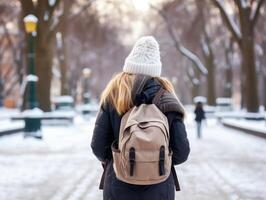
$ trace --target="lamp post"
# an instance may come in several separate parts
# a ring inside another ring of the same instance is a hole
[[[27,81],[28,87],[27,104],[27,109],[26,113],[24,117],[25,121],[25,131],[24,129],[25,134],[24,137],[31,136],[41,139],[43,137],[40,135],[41,123],[41,111],[37,109],[38,105],[37,99],[36,96],[36,82],[38,81],[38,77],[35,74],[35,62],[34,43],[34,39],[36,35],[36,31],[38,19],[34,15],[30,14],[23,18],[25,29],[28,35],[28,70]]]
[[[32,109],[38,106],[38,104],[36,96],[36,82],[38,81],[38,77],[35,74],[35,70],[34,61],[35,57],[34,48],[34,38],[36,34],[36,28],[38,20],[34,15],[30,14],[25,17],[24,20],[25,29],[28,34],[28,74],[27,78],[28,86],[29,91],[28,96],[27,108]]]
[[[91,75],[91,69],[89,68],[84,68],[82,71],[84,79],[83,92],[83,102],[86,103],[84,104],[89,103],[90,98],[89,85],[89,79]]]

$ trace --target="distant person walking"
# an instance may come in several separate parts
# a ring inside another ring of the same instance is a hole
[[[159,46],[156,40],[151,36],[139,38],[126,60],[122,72],[113,77],[105,89],[102,94],[100,103],[101,107],[96,120],[91,145],[93,152],[105,167],[104,173],[102,177],[100,188],[103,188],[103,200],[174,200],[175,196],[175,185],[178,191],[178,184],[173,166],[184,162],[187,160],[190,150],[187,135],[183,121],[184,114],[184,110],[182,105],[176,96],[172,85],[167,79],[160,77],[161,73],[161,66]]]
[[[197,124],[197,136],[199,140],[202,136],[202,120],[206,119],[205,118],[205,111],[204,111],[202,102],[198,102],[197,101],[195,110],[194,112],[196,116],[195,115],[195,120]]]

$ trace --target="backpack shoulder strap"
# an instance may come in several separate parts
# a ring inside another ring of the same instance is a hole
[[[106,162],[102,163],[103,171],[100,182],[99,187],[100,190],[103,190],[104,188],[104,183],[106,175],[108,161],[106,159]]]
[[[123,130],[126,125],[128,119],[131,111],[132,109],[132,108],[124,114],[121,119],[120,128],[120,132]]]
[[[152,103],[158,106],[160,101],[161,96],[164,94],[165,90],[161,87],[157,93],[156,93],[154,98],[153,99]]]
[[[171,169],[174,181],[176,191],[180,191],[181,190],[180,187],[176,172],[176,171],[173,165],[172,165]]]

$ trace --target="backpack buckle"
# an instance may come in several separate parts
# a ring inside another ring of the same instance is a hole
[[[165,159],[165,147],[163,146],[160,147],[159,160],[159,174],[160,176],[165,175],[165,169],[164,165]]]
[[[133,147],[131,147],[129,151],[129,155],[130,167],[130,176],[133,176],[134,167],[135,161],[135,148]]]

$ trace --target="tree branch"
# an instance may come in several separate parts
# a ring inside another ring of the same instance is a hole
[[[186,75],[188,79],[188,81],[187,81],[190,85],[190,87],[196,86],[198,81],[199,84],[200,80],[196,77],[194,76],[196,75],[191,75],[187,69],[186,71]]]
[[[259,0],[255,9],[251,15],[251,19],[253,23],[253,26],[255,26],[257,21],[258,21],[260,10],[260,9],[265,1],[266,0]]]
[[[89,0],[89,2],[83,6],[82,7],[80,10],[67,17],[67,21],[69,22],[75,19],[76,19],[77,16],[84,12],[87,8],[91,6],[94,1],[97,1],[95,0]],[[56,33],[58,30],[62,22],[62,18],[65,17],[64,14],[64,12],[59,18],[57,23],[51,27],[51,33],[49,34],[50,36]]]
[[[208,71],[197,55],[192,52],[188,49],[182,45],[180,43],[176,37],[174,33],[174,31],[167,17],[163,11],[154,6],[150,4],[151,8],[157,11],[157,12],[162,18],[166,24],[167,30],[170,36],[174,43],[175,48],[184,56],[190,60],[204,75],[208,74]]]
[[[236,4],[239,9],[243,6],[241,6],[241,1],[243,0],[233,0],[235,4]]]
[[[55,0],[55,1],[54,5],[50,5],[48,2],[48,5],[50,16],[52,16],[56,8],[59,4],[61,1],[62,0]]]
[[[31,0],[20,0],[23,14],[23,18],[24,17],[28,14],[35,14],[35,10],[34,8],[33,1]]]
[[[15,89],[16,83],[17,85],[19,81],[18,78],[14,78],[16,79],[13,79],[9,85],[11,85],[4,91],[4,95],[5,97],[10,95],[13,91]]]
[[[0,23],[4,25],[1,26],[3,26],[4,34],[5,35],[9,45],[12,47],[13,46],[13,42],[11,38],[10,34],[6,26],[6,23],[2,20],[0,20]]]
[[[241,42],[242,36],[241,31],[240,33],[239,27],[235,24],[233,20],[228,14],[226,11],[226,10],[223,4],[220,0],[212,0],[213,4],[219,9],[220,13],[225,24],[228,28],[232,34],[235,40],[239,43]]]
[[[72,20],[76,18],[77,16],[81,14],[85,11],[86,11],[86,9],[90,7],[92,4],[92,3],[96,1],[97,0],[89,0],[88,3],[81,7],[81,9],[75,13],[74,13],[68,17],[68,20]]]

